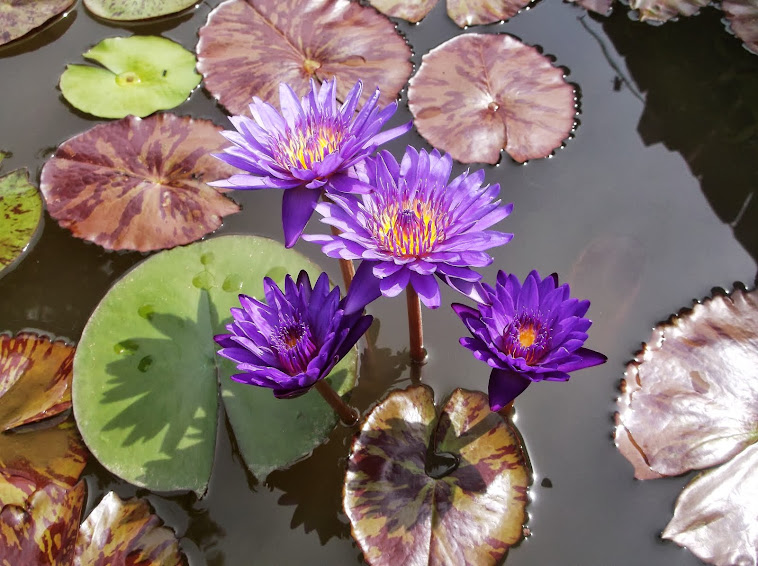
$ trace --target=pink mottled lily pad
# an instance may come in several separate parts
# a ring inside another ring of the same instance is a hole
[[[518,434],[512,424],[490,410],[487,395],[458,389],[450,396],[437,418],[432,389],[422,385],[391,393],[367,415],[353,444],[344,487],[344,507],[352,525],[353,533],[368,563],[374,566],[396,566],[400,564],[482,566],[498,564],[510,547],[522,538],[530,473]]]
[[[43,167],[40,186],[50,215],[76,236],[96,243],[108,249],[146,251],[173,247],[194,241],[217,229],[225,216],[238,211],[240,207],[205,182],[232,175],[232,169],[209,154],[220,151],[226,143],[219,133],[220,129],[209,121],[160,113],[146,119],[130,116],[114,122],[99,125],[66,141]]]
[[[207,24],[199,31],[200,39],[197,47],[199,72],[203,75],[206,88],[233,114],[244,114],[253,96],[274,103],[278,101],[279,83],[287,83],[297,92],[304,95],[312,78],[320,80],[338,77],[337,96],[342,100],[358,79],[364,80],[364,101],[378,86],[381,90],[381,101],[385,104],[395,99],[411,74],[410,48],[396,31],[393,23],[370,7],[346,0],[280,0],[276,2],[261,0],[227,0],[210,13]]]
[[[724,0],[721,5],[722,9],[726,14],[729,25],[734,34],[742,40],[744,47],[753,53],[758,54],[758,0]]]
[[[449,153],[457,160],[466,163],[478,162],[497,163],[502,148],[518,162],[550,155],[569,136],[575,125],[575,89],[565,81],[563,70],[557,68],[535,48],[524,44],[511,36],[503,34],[465,34],[448,41],[423,57],[421,67],[410,83],[408,98],[418,131],[434,146]]]
[[[508,19],[514,16],[532,0],[447,0],[447,11],[450,18],[460,27],[464,27],[474,25],[487,24]]]
[[[414,23],[423,19],[434,7],[438,0],[370,0],[370,4],[379,11],[388,16],[403,19]]]
[[[636,11],[641,21],[646,21],[653,24],[663,23],[679,16],[690,16],[696,14],[701,8],[710,4],[710,0],[630,0],[629,5],[632,10]]]
[[[718,294],[655,328],[651,339],[628,367],[618,405],[616,443],[620,451],[633,465],[638,479],[649,479],[719,466],[704,473],[687,486],[677,502],[674,518],[663,535],[688,548],[705,561],[722,566],[737,564],[756,564],[758,521],[754,510],[758,497],[758,467],[756,463],[756,444],[758,440],[758,382],[755,378],[755,369],[758,364],[758,292],[737,288],[730,295]]]
[[[56,16],[60,15],[73,5],[76,0],[18,0],[8,1],[0,1],[0,46],[23,36],[44,24]]]

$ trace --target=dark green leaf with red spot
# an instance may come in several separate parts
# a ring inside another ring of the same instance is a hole
[[[218,228],[224,216],[237,212],[240,207],[205,182],[230,176],[233,172],[231,167],[209,155],[227,145],[218,127],[206,120],[160,114],[143,119],[130,116],[118,121],[97,126],[63,143],[42,170],[41,189],[51,216],[78,237],[92,241],[108,249],[126,249],[144,251],[173,247],[194,241]]]
[[[75,0],[30,0],[10,2],[6,0],[0,3],[0,45],[4,44],[21,37],[62,13],[74,4]]]
[[[368,562],[374,566],[406,564],[482,566],[498,563],[510,547],[521,539],[526,516],[527,490],[532,478],[519,437],[512,423],[490,411],[487,395],[458,389],[448,399],[437,419],[431,388],[424,386],[414,386],[402,391],[394,391],[367,416],[353,445],[345,482],[344,503],[354,534]]]

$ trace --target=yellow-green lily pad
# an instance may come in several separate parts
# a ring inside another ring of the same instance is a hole
[[[201,82],[201,77],[195,70],[196,59],[194,54],[171,40],[154,36],[132,36],[105,39],[85,53],[83,57],[100,63],[103,67],[83,65],[68,65],[60,80],[60,88],[65,99],[74,107],[84,112],[105,118],[122,118],[128,115],[144,117],[158,110],[174,108],[186,100],[191,92]]]
[[[19,260],[28,249],[40,224],[42,217],[42,200],[39,192],[35,186],[30,183],[27,169],[20,169],[0,177],[0,275],[13,264]],[[4,155],[0,151],[0,162]]]

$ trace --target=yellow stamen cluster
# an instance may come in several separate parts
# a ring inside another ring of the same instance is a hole
[[[342,128],[336,127],[332,124],[314,123],[305,123],[288,137],[280,141],[278,160],[283,167],[294,167],[302,169],[308,169],[315,163],[321,162],[326,156],[339,150],[345,133]]]
[[[420,257],[434,250],[436,244],[444,240],[446,227],[445,215],[440,213],[432,203],[414,199],[398,203],[389,203],[375,218],[372,232],[377,241],[379,248],[398,257]]]

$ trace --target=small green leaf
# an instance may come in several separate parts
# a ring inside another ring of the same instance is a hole
[[[104,68],[81,65],[68,65],[60,80],[60,88],[67,101],[79,110],[104,118],[121,118],[131,114],[142,118],[158,110],[174,108],[183,102],[200,82],[201,78],[195,71],[195,55],[171,40],[154,36],[132,36],[105,39],[85,53],[83,57],[99,62]]]
[[[0,178],[0,274],[12,264],[19,260],[27,249],[35,234],[42,218],[42,201],[38,189],[29,182],[27,169],[19,169]],[[0,152],[0,161],[6,155]]]
[[[83,332],[74,365],[73,403],[78,425],[91,451],[112,472],[132,483],[155,490],[191,489],[201,494],[207,485],[213,460],[217,421],[219,382],[223,401],[235,436],[248,467],[260,477],[275,468],[283,467],[307,454],[324,440],[336,423],[337,417],[315,390],[297,399],[276,399],[269,390],[233,383],[229,376],[236,371],[233,365],[217,355],[213,335],[224,332],[233,306],[239,306],[238,293],[263,297],[263,276],[277,266],[295,274],[304,268],[314,281],[321,270],[301,255],[271,240],[250,236],[226,236],[167,251],[148,258],[113,286],[92,315]],[[353,387],[357,354],[353,351],[334,371],[329,379],[342,394]]]
[[[105,19],[120,21],[130,21],[154,18],[179,12],[195,4],[197,0],[90,0],[84,0],[85,6],[96,15]]]

